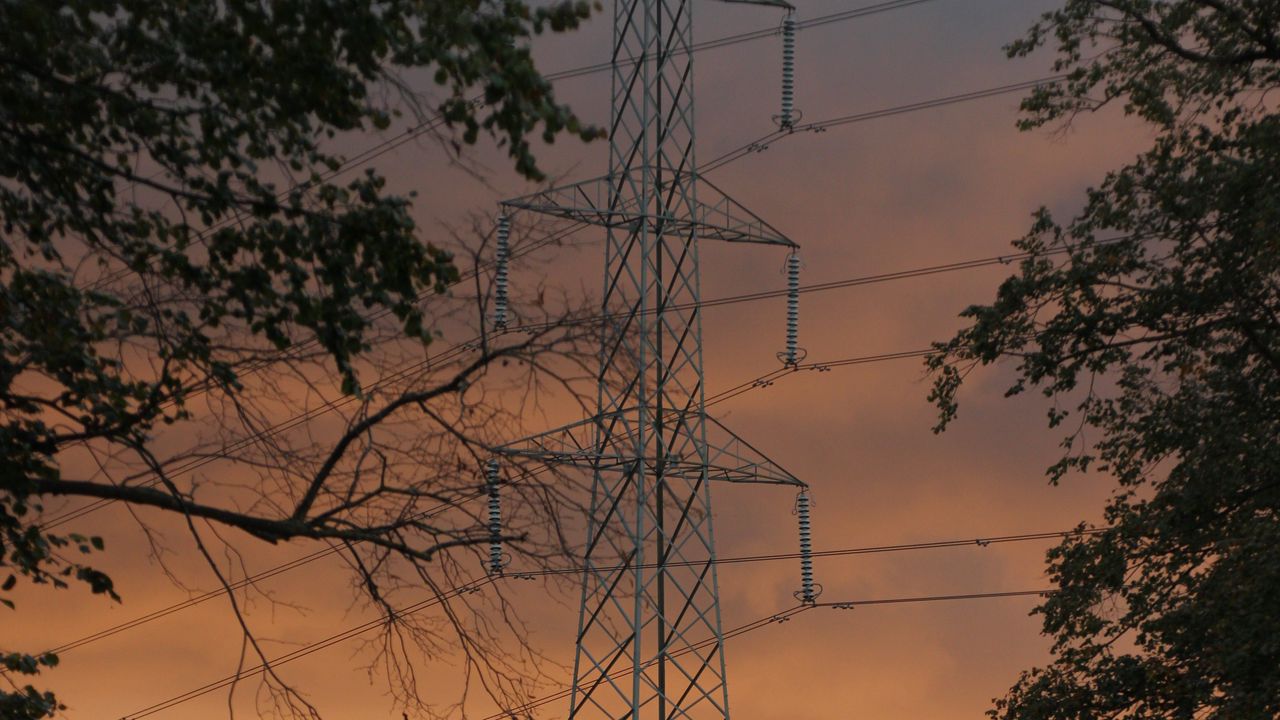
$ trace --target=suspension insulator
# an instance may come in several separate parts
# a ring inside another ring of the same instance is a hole
[[[796,509],[799,525],[801,571],[801,589],[798,595],[801,602],[808,604],[814,603],[817,597],[813,577],[810,505],[810,498],[806,490],[797,495]]]
[[[786,263],[787,283],[787,300],[785,350],[783,354],[783,361],[785,365],[794,366],[799,362],[798,335],[799,289],[800,260],[797,254],[793,253],[788,256]]]
[[[779,124],[785,131],[794,128],[794,81],[795,59],[795,39],[796,23],[793,14],[789,13],[783,20],[782,33],[783,47],[782,68],[781,112],[779,118]]]
[[[510,227],[510,218],[505,213],[498,216],[496,255],[495,290],[493,322],[495,329],[502,330],[507,326],[508,303],[508,294]]]
[[[501,574],[503,570],[503,556],[501,540],[502,533],[501,522],[499,461],[495,458],[488,461],[486,468],[486,486],[488,497],[488,529],[490,540],[490,545],[488,569],[491,574]]]

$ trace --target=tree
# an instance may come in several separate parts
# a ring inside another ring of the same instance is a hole
[[[116,584],[89,561],[105,544],[45,512],[50,498],[87,498],[181,515],[212,569],[228,582],[210,550],[231,529],[271,544],[298,539],[329,543],[347,556],[357,589],[388,616],[388,631],[431,651],[447,644],[439,632],[391,613],[392,593],[410,582],[442,587],[463,560],[452,555],[491,539],[474,509],[458,509],[476,491],[479,460],[519,419],[519,409],[496,398],[503,385],[572,384],[587,330],[554,318],[523,334],[496,335],[484,323],[487,269],[477,263],[467,284],[450,240],[427,241],[410,216],[411,199],[387,193],[384,179],[372,170],[344,181],[345,159],[329,149],[337,135],[405,127],[459,154],[485,134],[504,146],[518,172],[541,180],[530,142],[567,133],[589,140],[601,133],[580,123],[533,66],[527,41],[534,33],[575,29],[597,6],[576,0],[530,6],[521,0],[198,0],[178,3],[147,0],[21,0],[0,3],[0,506],[0,601],[12,609],[20,581],[63,587],[83,581],[93,593],[118,598]],[[0,711],[7,719],[56,715],[59,698],[20,679],[58,662],[54,654],[5,649]],[[561,548],[553,514],[568,497],[549,483],[517,486],[525,501],[508,534],[537,558]],[[512,693],[515,671],[490,654],[492,635],[451,616],[457,643],[484,665],[487,690],[497,698]],[[335,410],[341,426],[309,435],[278,420]],[[271,688],[291,711],[315,711],[271,673]],[[431,354],[426,346],[449,332],[455,343],[478,334],[462,348]],[[184,451],[156,444],[160,437],[188,439]],[[222,462],[217,482],[192,470]],[[250,654],[269,661],[245,623]],[[403,676],[401,701],[411,703],[411,677]],[[438,502],[454,509],[452,516],[426,512]]]
[[[1280,3],[1267,0],[1068,0],[1006,49],[1015,58],[1052,44],[1065,80],[1038,88],[1023,102],[1022,129],[1038,128],[1117,104],[1154,131],[1153,145],[1088,191],[1082,212],[1063,225],[1042,208],[1030,233],[1015,245],[1032,255],[1000,287],[993,302],[963,311],[970,323],[927,360],[936,380],[931,397],[941,411],[939,431],[956,417],[959,386],[968,370],[1006,358],[1017,362],[1012,395],[1034,387],[1056,400],[1047,424],[1065,430],[1064,455],[1048,472],[1055,484],[1071,471],[1104,470],[1118,481],[1097,531],[1070,538],[1048,553],[1048,570],[1057,590],[1037,608],[1052,643],[1052,663],[1025,672],[988,715],[1001,719],[1130,718],[1273,718],[1280,715],[1280,372],[1280,115],[1270,94],[1280,83]]]

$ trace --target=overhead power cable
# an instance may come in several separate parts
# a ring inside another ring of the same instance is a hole
[[[728,640],[771,625],[786,622],[794,616],[809,610],[813,606],[801,604],[732,628],[722,633],[723,640]],[[568,698],[572,691],[572,686],[484,718],[483,720],[509,720],[513,713],[529,711]],[[715,638],[707,638],[699,642],[672,653],[668,656],[679,656],[711,646],[716,642]],[[632,672],[632,666],[626,666],[605,675],[604,678],[615,680]],[[656,662],[656,658],[643,663],[641,667],[648,667]],[[582,691],[590,690],[579,686]]]
[[[750,143],[713,160],[710,166],[700,168],[700,172],[706,173],[736,159],[739,154],[748,154],[764,149],[762,142],[783,137],[794,132],[817,131],[838,125],[873,119],[1011,92],[1017,89],[1035,86],[1063,76],[978,91],[832,119],[818,123],[809,123],[781,132],[769,133]],[[349,158],[338,168],[320,175],[322,182],[354,169],[394,150],[440,124],[443,117],[436,116]],[[895,2],[885,2],[821,16],[797,23],[797,29],[811,28],[920,4],[934,0],[899,0]],[[767,28],[725,37],[695,45],[694,51],[715,48],[770,36],[777,33],[777,28]],[[554,80],[607,70],[611,64],[603,63],[549,74],[545,77]],[[201,231],[203,235],[235,220],[230,218]],[[527,249],[531,252],[556,240],[549,239]],[[303,187],[304,183],[282,192],[281,197]],[[481,271],[481,266],[474,269],[472,273]],[[125,271],[112,276],[119,278]],[[567,229],[572,233],[577,227]]]
[[[1035,257],[1050,257],[1072,252],[1075,248],[1059,247],[1033,253],[1020,252],[898,271],[853,277],[798,286],[793,292],[807,294],[923,277],[999,265],[1005,265]],[[785,297],[794,290],[785,287],[685,303],[675,303],[664,307],[663,312],[717,307],[761,300]],[[524,323],[508,327],[509,332],[545,330],[558,325],[581,324],[605,320],[652,315],[657,312],[657,308],[647,307],[625,312],[593,314],[557,321]],[[1132,239],[1137,236],[1128,235],[1094,241],[1093,246],[1100,247]]]
[[[915,112],[934,109],[1028,90],[1065,79],[1067,75],[1060,74],[1029,80],[869,111],[830,118],[823,120],[797,124],[791,128],[773,130],[716,158],[709,163],[699,167],[700,172],[707,173],[742,157],[767,150],[772,143],[796,134],[822,132],[832,128]]]
[[[193,459],[176,470],[185,473],[248,446],[254,442],[290,429],[296,425],[350,404],[358,398],[353,395],[348,395],[326,401],[317,407],[233,442],[219,453]],[[436,355],[427,357],[423,360],[397,367],[362,388],[365,395],[418,370],[427,369],[433,364],[446,363],[466,351],[468,344],[476,342],[480,338],[473,338],[467,342],[457,344]],[[51,529],[94,512],[117,501],[112,499],[99,499],[54,516],[40,526],[44,529]],[[577,226],[561,229],[532,244],[512,253],[511,258],[522,257],[550,244],[558,242],[582,228]],[[244,375],[250,375],[271,364],[288,358],[290,353],[301,352],[317,342],[314,338],[282,352],[274,359],[268,358],[244,371]],[[483,264],[462,275],[453,284],[458,284],[473,277],[487,267]],[[213,387],[209,382],[193,387],[189,397],[195,397]],[[371,322],[390,313],[386,308],[372,314],[367,320]],[[425,291],[416,300],[421,302],[431,294]],[[146,482],[147,486],[158,484],[158,477]]]
[[[1012,92],[1012,88],[1024,89],[1045,82],[1042,80],[969,93],[928,101],[833,119],[824,122],[845,124],[883,117],[900,112],[908,112],[936,107],[940,104],[987,97],[1004,92]],[[954,268],[925,268],[899,273],[903,278],[969,268],[970,262],[974,268],[1024,257],[1025,253],[956,263]],[[114,500],[103,499],[94,501],[50,519],[43,527],[52,528],[83,516],[115,502]],[[571,233],[583,228],[586,224],[576,224],[555,233],[514,253],[513,257],[524,256],[561,239]],[[709,166],[700,171],[704,174],[751,153],[741,152],[743,148],[760,147],[760,141],[756,141],[712,160]],[[392,380],[397,379],[407,373],[440,360],[438,356],[395,372]],[[881,279],[859,278],[847,280],[848,286],[859,283],[882,282],[897,278],[886,276]],[[351,401],[351,397],[325,403],[321,413],[334,409]],[[725,298],[702,303],[725,304],[731,302],[734,298]],[[795,132],[816,127],[823,123],[811,123],[797,128]],[[794,133],[771,133],[762,137],[769,138],[776,136],[780,139]],[[481,265],[466,274],[468,278],[481,271],[485,266]],[[370,388],[375,389],[389,379],[383,378],[371,384]],[[835,288],[830,288],[814,286],[805,291],[817,291]],[[772,297],[767,294],[755,294],[761,297]],[[270,428],[263,432],[273,432],[274,428]],[[299,347],[307,347],[307,342]],[[465,343],[454,348],[464,347]]]
[[[1020,597],[1045,597],[1054,593],[1050,588],[1040,590],[1030,590],[940,595],[870,599],[815,603],[814,608],[851,609],[866,606],[925,603],[931,602]]]
[[[863,606],[939,602],[1017,597],[1043,596],[1052,591],[1022,591],[893,598],[797,605],[781,612],[766,616],[724,632],[722,637],[726,640],[775,624],[785,623],[801,613],[818,608],[845,610]],[[515,712],[526,712],[570,697],[572,687],[559,691],[506,711],[487,716],[482,720],[507,720]],[[631,673],[631,666],[608,674],[608,678],[617,679]],[[707,639],[681,652],[688,652],[712,645],[715,639]],[[646,666],[657,661],[652,659]]]
[[[1032,80],[864,112],[799,125],[785,130],[775,130],[737,148],[721,154],[698,168],[698,174],[706,174],[748,155],[765,150],[772,143],[794,134],[806,132],[821,132],[831,128],[960,103],[992,97],[1032,88],[1063,79],[1065,74]],[[563,236],[587,227],[588,223],[574,223],[561,231],[522,249],[520,253],[513,253],[512,259],[525,255],[560,240]],[[1028,257],[1025,252],[969,261],[961,264],[971,264],[975,267],[1008,262]],[[967,268],[941,266],[937,268],[922,268],[916,271],[906,271],[908,277]],[[881,278],[864,278],[863,283],[896,279],[888,276]],[[468,279],[492,262],[475,268],[467,275]],[[806,292],[832,288],[809,286]],[[934,0],[913,0],[910,5]],[[907,6],[903,4],[881,3],[885,5]],[[424,300],[429,295],[423,294],[418,300]],[[1058,254],[1059,249],[1044,254]],[[769,298],[775,295],[761,295]]]
[[[56,654],[60,654],[110,637],[225,595],[230,592],[248,587],[327,557],[338,554],[341,550],[340,546],[329,545],[298,558],[247,576],[218,589],[202,593],[183,601],[156,610],[63,644],[47,651]],[[428,519],[450,509],[483,496],[486,492],[482,489],[451,502],[441,503],[412,517],[415,521]],[[546,470],[545,466],[531,471],[514,481],[519,482],[542,473]]]
[[[225,595],[230,590],[237,590],[309,564],[339,552],[338,547],[325,547],[294,560],[259,572],[218,590],[210,591],[52,648],[49,652],[62,655],[69,651],[107,638]],[[816,558],[828,558],[922,550],[967,547],[977,547],[1020,542],[1060,539],[1075,536],[1095,534],[1101,530],[1045,532],[870,546],[842,548],[812,552],[810,556]],[[715,558],[715,564],[725,565],[798,559],[801,554],[792,552]],[[429,516],[454,506],[446,503],[423,514]],[[666,563],[671,568],[679,563]],[[482,496],[482,492],[476,492],[475,497]],[[463,498],[462,503],[473,498]]]
[[[437,114],[344,160],[338,168],[320,173],[318,181],[325,182],[360,167],[401,147],[444,123],[443,115]],[[897,0],[884,2],[820,16],[796,23],[796,29],[802,30],[855,19],[934,1],[930,0]],[[778,27],[772,26],[693,44],[689,52],[696,52],[720,48],[765,38],[778,34]],[[612,67],[611,63],[605,62],[545,74],[544,78],[551,81],[574,78],[606,71]],[[237,215],[212,224],[198,233],[200,237],[238,221]],[[308,181],[296,185],[278,194],[278,198],[287,197],[289,193],[307,188],[315,183]],[[126,274],[129,270],[121,270],[101,282],[109,282]],[[811,124],[800,127],[796,130],[814,130]],[[476,96],[472,102],[481,102],[481,96]],[[702,172],[709,172],[712,168],[704,168]]]
[[[1002,95],[1033,88],[1063,79],[1066,75],[1056,75],[1043,78],[1015,83],[865,112],[846,115],[796,126],[788,129],[772,131],[752,141],[718,156],[698,169],[699,174],[706,174],[748,155],[765,150],[772,143],[794,134],[806,132],[821,132],[830,128]],[[1032,256],[1027,253],[1014,253],[1006,255],[961,262],[954,265],[920,269],[899,273],[904,278],[1010,262]],[[896,273],[842,281],[802,287],[801,292],[811,292],[896,279]],[[914,0],[904,3],[882,3],[878,5],[814,19],[814,25],[835,22],[832,18],[849,19],[845,15],[856,12],[867,14],[934,0]],[[559,240],[555,235],[525,248],[517,256],[522,256]],[[735,297],[702,302],[704,307],[735,301]],[[753,294],[749,297],[774,297],[785,294],[786,289],[767,293]],[[568,233],[587,227],[587,223],[576,223],[564,229]],[[1127,238],[1117,238],[1097,243],[1102,244],[1119,241]],[[1057,249],[1042,254],[1058,254],[1067,250]],[[539,327],[525,324],[524,328]],[[690,305],[681,305],[682,310]]]
[[[998,265],[1003,265],[1037,256],[1042,257],[1068,253],[1072,248],[1055,248],[1036,253],[1016,253],[906,270],[855,277],[801,286],[797,292],[810,293],[855,287]],[[218,459],[229,458],[230,454],[256,441],[284,431],[353,402],[355,396],[345,396],[327,402],[300,415],[235,442],[219,453],[203,456],[175,469],[179,473],[190,472]],[[854,364],[921,357],[931,353],[929,349],[924,349],[822,362],[814,362],[778,369],[728,390],[729,396],[715,401],[737,396],[734,391],[800,370],[822,370]],[[715,307],[786,296],[786,288],[710,299],[697,303],[689,303],[670,306],[669,310]],[[367,393],[432,363],[447,362],[466,350],[466,342],[449,348],[442,354],[398,370],[373,382],[364,388]],[[115,501],[102,499],[52,518],[42,526],[49,530],[90,513]],[[616,314],[599,314],[557,323],[572,324],[591,322],[620,316]],[[526,323],[509,329],[513,331],[546,329],[551,323]],[[1133,235],[1097,240],[1094,246],[1101,246],[1133,239]],[[655,311],[648,307],[638,314],[651,314]]]
[[[1032,252],[1011,254],[825,282],[799,287],[801,293],[821,292],[1010,263],[1035,256]],[[807,363],[780,368],[707,398],[706,407],[730,399],[753,387],[770,384],[775,379],[802,370],[826,371],[832,368],[891,360],[923,357],[931,353],[931,348]],[[173,469],[173,473],[186,474],[217,460],[230,458],[231,454],[260,440],[289,430],[351,403],[356,396],[344,396],[326,402],[299,415],[236,441],[220,452],[204,455]],[[447,362],[465,351],[468,343],[461,343],[436,356],[401,368],[368,384],[364,389],[366,394],[435,363]],[[698,307],[717,307],[784,296],[788,292],[785,288],[711,299],[696,303],[673,305],[668,310],[683,310]],[[93,512],[116,501],[104,498],[55,516],[42,525],[46,529],[52,529]],[[599,321],[618,316],[602,314],[558,322],[565,325]],[[513,327],[511,331],[546,329],[551,323],[528,323]],[[1043,256],[1063,254],[1071,250],[1057,247],[1037,254]],[[1096,245],[1110,244],[1133,238],[1126,236],[1097,241]],[[646,309],[637,314],[651,314],[654,310]]]
[[[1020,597],[1045,596],[1051,594],[1053,590],[1022,590],[1013,591],[904,597],[861,599],[793,606],[785,610],[767,615],[721,633],[725,640],[774,624],[784,622],[801,613],[820,608],[842,610],[896,604],[912,604]],[[147,717],[231,685],[264,671],[266,666],[261,664],[253,668],[224,677],[123,716],[120,720],[136,720]],[[387,619],[379,618],[296,649],[270,661],[270,667],[276,668],[354,637],[381,626]],[[498,575],[473,581],[442,595],[415,603],[397,611],[396,617],[408,616],[468,592],[477,592],[487,585],[494,583]],[[563,691],[502,712],[484,720],[494,720],[509,717],[509,713],[527,710],[567,697],[570,690]],[[718,642],[713,636],[680,651],[691,652]],[[632,671],[632,667],[624,667],[608,676],[626,675]]]
[[[121,720],[130,720],[149,716],[231,685],[266,669],[266,665],[260,664],[250,669],[235,673],[185,692],[122,717]],[[280,666],[360,635],[381,626],[391,618],[379,617],[301,647],[272,659],[270,663],[271,667]],[[405,617],[471,591],[475,591],[495,581],[493,577],[484,577],[459,586],[446,592],[396,610],[394,617]]]
[[[830,127],[886,117],[897,114],[935,108],[950,104],[983,98],[1025,89],[1056,80],[1063,76],[1054,76],[1049,78],[1008,85],[863,113],[845,116],[798,126],[793,130],[785,132],[780,131],[767,134],[757,140],[722,155],[700,170],[704,174],[742,157],[766,149],[769,143],[798,132],[817,131]],[[91,513],[116,501],[108,499],[96,500],[52,518],[42,526],[49,529]],[[565,229],[549,238],[524,248],[512,256],[530,253],[586,225],[580,224]],[[328,402],[321,414],[347,403],[350,399]],[[431,361],[424,361],[416,366],[400,371],[397,376],[423,366]],[[484,266],[478,266],[467,277],[479,272]],[[159,481],[152,479],[151,485]],[[380,380],[373,387],[379,386]]]
[[[393,151],[444,124],[443,114],[435,114],[420,122],[343,160],[338,168],[322,172],[317,181],[325,182],[356,169]],[[813,28],[856,19],[934,1],[930,0],[892,0],[819,16],[795,23],[798,30]],[[778,34],[779,30],[775,25],[735,34],[693,44],[689,49],[689,53],[721,48],[767,38]],[[575,78],[608,71],[612,66],[608,61],[544,74],[544,80],[553,81]],[[202,238],[209,233],[238,221],[239,216],[233,216],[205,227],[198,235]],[[308,181],[294,185],[276,196],[281,199],[298,190],[305,190],[314,183]],[[130,270],[121,270],[98,282],[104,284],[123,277]],[[471,102],[480,104],[483,96],[477,95]],[[157,173],[150,178],[158,177],[161,173]]]
[[[326,180],[355,168],[393,150],[439,124],[442,120],[438,116],[364,151],[349,159],[340,167],[323,175],[321,179]],[[843,124],[937,106],[929,103],[954,102],[1012,91],[1002,87],[881,110],[829,120],[823,123]],[[932,1],[928,0],[903,0],[896,2],[886,2],[817,17],[797,24],[798,28],[814,27]],[[718,39],[701,44],[700,49],[709,49],[763,37],[776,33],[778,29],[772,28]],[[513,259],[545,247],[582,228],[586,224],[578,224],[567,228],[514,254]],[[701,168],[700,172],[707,173],[738,158],[742,149],[762,148],[758,140],[713,160],[710,167]],[[585,70],[596,72],[610,65],[604,64],[549,74],[552,79],[568,77],[573,73]],[[84,507],[90,512],[113,502],[109,500],[98,500]],[[489,265],[482,263],[457,281],[469,279]],[[791,131],[818,130],[820,123],[809,123]],[[313,339],[285,352],[297,352],[313,344]],[[216,223],[204,230],[205,234],[221,226]],[[416,299],[422,302],[430,293],[424,293]],[[374,319],[386,315],[389,311],[374,314]],[[771,133],[761,138],[771,138],[779,133]],[[283,192],[282,197],[298,187]],[[62,522],[61,517],[50,522]]]
[[[246,436],[228,445],[226,449],[201,455],[171,469],[170,476],[176,477],[196,470],[218,460],[232,458],[232,453],[249,446],[258,441],[284,432],[327,414],[354,401],[354,396],[345,396],[327,401],[299,416],[295,416],[263,430]],[[932,351],[914,351],[838,359],[822,363],[812,362],[775,370],[706,398],[703,407],[709,407],[742,394],[753,387],[766,387],[779,377],[803,370],[825,370],[829,368],[922,356]],[[51,530],[115,503],[116,499],[100,499],[57,515],[41,525],[43,530]],[[394,380],[399,379],[426,365],[426,361],[398,371],[367,386],[366,393]],[[159,480],[152,478],[143,486],[156,485]]]
[[[794,25],[798,31],[856,19],[935,1],[933,0],[893,0],[814,17],[806,20],[797,20]],[[777,36],[780,30],[777,24],[692,44],[687,51],[682,50],[676,51],[671,55],[680,55],[722,48],[743,43]],[[551,81],[575,78],[608,71],[613,66],[609,61],[575,68],[547,73],[543,76]]]
[[[924,357],[935,351],[931,349],[916,350],[838,359],[820,362],[809,362],[780,368],[763,374],[749,381],[740,384],[707,399],[705,406],[710,407],[737,397],[756,388],[769,387],[782,378],[803,371],[826,372],[831,368]]]

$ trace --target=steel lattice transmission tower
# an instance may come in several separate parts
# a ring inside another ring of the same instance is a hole
[[[699,241],[707,240],[774,245],[795,250],[796,244],[698,175],[695,164],[691,0],[617,0],[614,16],[609,174],[504,202],[503,212],[534,211],[603,227],[607,235],[602,305],[604,324],[597,414],[587,420],[517,441],[504,449],[505,454],[580,465],[594,474],[570,718],[729,718],[709,481],[803,484],[705,414],[699,283]]]

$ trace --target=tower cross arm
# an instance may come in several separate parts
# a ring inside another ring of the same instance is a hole
[[[630,198],[624,197],[618,189],[626,184],[626,178],[615,174],[548,189],[502,202],[503,212],[527,211],[596,226],[619,229],[642,226],[659,229],[666,235],[690,235],[703,239],[729,242],[762,244],[798,248],[795,242],[697,173],[672,171],[660,190],[667,193],[682,187],[689,194],[696,183],[698,200],[682,214],[656,214]]]
[[[705,456],[663,453],[659,455],[634,454],[634,425],[619,421],[624,415],[636,413],[635,407],[584,419],[555,429],[532,435],[492,449],[496,455],[559,465],[571,465],[594,470],[627,470],[639,462],[651,473],[662,467],[661,474],[692,479],[704,474],[709,480],[721,482],[789,485],[806,489],[806,484],[712,417],[692,411],[686,415],[698,414],[706,423]]]

